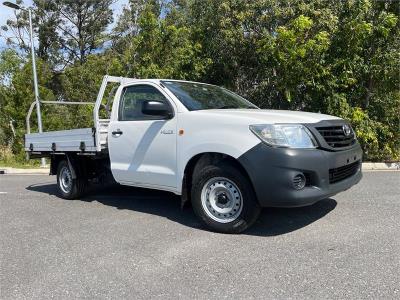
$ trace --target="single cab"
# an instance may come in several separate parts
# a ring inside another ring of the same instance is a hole
[[[240,96],[222,87],[196,82],[154,79],[138,79],[104,76],[96,102],[75,104],[93,105],[93,127],[40,133],[30,133],[29,118],[35,103],[33,103],[27,117],[28,132],[25,137],[25,149],[31,158],[51,157],[51,175],[57,175],[57,183],[60,196],[67,199],[78,198],[82,196],[88,183],[112,176],[118,184],[169,191],[182,196],[182,203],[190,201],[196,214],[204,225],[215,232],[238,233],[253,225],[262,207],[293,207],[310,205],[347,189],[359,182],[362,176],[361,171],[362,150],[350,125],[344,119],[324,114],[293,111],[260,109]],[[104,100],[106,91],[110,90],[109,85],[114,85],[108,98]],[[68,106],[68,102],[48,103]]]

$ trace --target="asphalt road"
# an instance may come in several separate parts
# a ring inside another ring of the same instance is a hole
[[[265,209],[258,222],[253,228],[241,235],[227,235],[212,233],[202,229],[189,207],[180,211],[179,198],[168,193],[130,188],[99,189],[83,200],[68,201],[56,197],[55,177],[0,175],[0,299],[7,299],[120,298],[218,299],[222,298],[295,299],[344,299],[400,299],[400,172],[367,172],[359,185],[330,199],[324,200],[310,207],[291,209]]]

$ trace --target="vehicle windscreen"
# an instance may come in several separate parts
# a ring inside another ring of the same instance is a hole
[[[228,90],[220,87],[211,85],[196,83],[177,81],[161,81],[185,106],[190,111],[196,110],[217,109],[244,109],[248,108],[253,109],[257,109],[259,108],[250,102]]]

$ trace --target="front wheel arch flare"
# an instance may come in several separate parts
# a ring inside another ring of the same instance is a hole
[[[224,161],[229,162],[235,166],[249,181],[254,191],[253,184],[249,175],[244,167],[238,160],[231,156],[223,153],[213,152],[203,152],[205,153],[200,153],[192,157],[188,162],[185,167],[183,175],[184,180],[182,180],[182,191],[187,193],[186,197],[190,198],[191,193],[192,179],[195,169],[198,164],[206,165],[213,164]]]

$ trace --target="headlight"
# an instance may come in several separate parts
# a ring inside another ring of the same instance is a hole
[[[250,125],[250,130],[265,143],[271,146],[279,147],[300,148],[317,148],[317,143],[314,138],[310,131],[304,126],[299,124],[266,124],[264,125]]]

